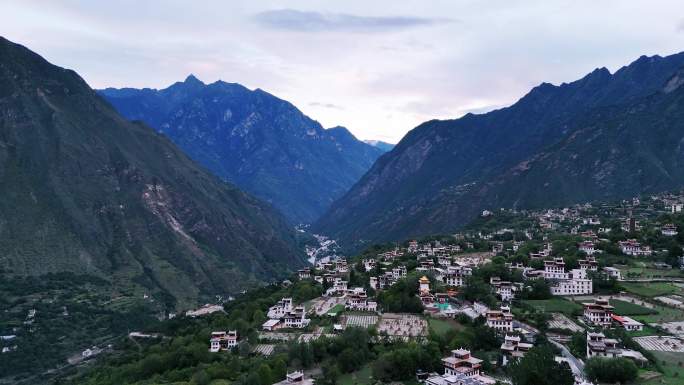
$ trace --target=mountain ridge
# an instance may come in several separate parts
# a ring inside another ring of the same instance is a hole
[[[495,192],[477,187],[489,183],[513,167],[530,158],[540,151],[568,137],[577,126],[579,119],[597,108],[629,104],[660,91],[669,78],[684,65],[684,52],[666,57],[642,57],[612,74],[605,68],[597,68],[580,79],[556,86],[548,83],[542,83],[532,89],[511,106],[479,115],[469,114],[457,119],[428,121],[411,130],[395,147],[393,151],[382,156],[374,165],[345,196],[336,201],[313,227],[317,231],[349,243],[356,239],[363,239],[367,242],[394,240],[434,233],[455,231],[485,207],[497,207],[498,199],[489,195]]]
[[[250,90],[240,84],[221,81],[205,84],[191,74],[182,82],[177,82],[164,89],[118,89],[110,88],[98,91],[125,116],[133,120],[142,120],[166,135],[194,159],[222,178],[271,203],[295,223],[311,223],[338,197],[342,195],[372,164],[384,151],[357,140],[348,130],[339,128],[327,129],[301,112],[291,103],[260,89]]]

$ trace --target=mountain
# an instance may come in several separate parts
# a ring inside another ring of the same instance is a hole
[[[365,143],[377,148],[385,152],[391,151],[394,147],[395,145],[393,144],[377,140],[364,140]]]
[[[132,120],[142,120],[167,136],[194,159],[218,176],[273,204],[294,223],[311,223],[323,213],[334,200],[342,196],[370,167],[383,151],[358,140],[344,127],[324,129],[319,123],[307,117],[293,105],[259,89],[252,91],[240,85],[219,81],[207,85],[191,75],[183,82],[178,82],[165,89],[107,89],[100,91],[123,115]]]
[[[612,74],[605,68],[597,69],[579,80],[557,86],[546,83],[539,85],[513,105],[481,115],[468,114],[459,119],[442,121],[436,120],[425,122],[408,133],[392,151],[382,156],[358,183],[313,226],[315,231],[335,237],[347,245],[407,238],[433,233],[454,231],[469,221],[483,209],[509,206],[521,208],[557,205],[596,199],[616,199],[642,192],[650,192],[683,186],[684,179],[676,169],[679,159],[678,145],[684,131],[676,113],[653,116],[657,108],[680,108],[675,78],[684,64],[684,53],[664,57],[642,57]],[[636,127],[638,123],[670,128],[660,138],[648,137],[650,126]],[[668,83],[676,92],[664,93]]]
[[[279,213],[269,205],[220,180],[195,163],[167,139],[142,123],[133,123],[122,117],[73,71],[54,66],[26,48],[0,37],[0,218],[0,267],[3,273],[16,276],[39,275],[54,272],[71,272],[101,277],[111,282],[113,296],[145,293],[160,296],[171,306],[187,307],[216,294],[236,292],[253,282],[273,279],[304,262],[295,231]]]

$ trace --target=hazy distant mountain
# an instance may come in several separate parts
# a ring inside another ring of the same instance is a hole
[[[613,74],[604,68],[596,70],[579,80],[558,86],[545,83],[535,88],[512,106],[480,115],[469,114],[459,119],[443,121],[434,120],[422,124],[406,135],[392,151],[382,156],[362,179],[319,220],[313,229],[350,243],[361,244],[368,241],[381,241],[456,230],[484,208],[511,207],[541,207],[598,199],[614,199],[684,186],[683,162],[681,144],[684,140],[684,121],[680,69],[684,64],[683,53],[666,57],[642,57]]]
[[[370,145],[380,149],[384,151],[385,152],[391,151],[393,149],[395,145],[393,144],[377,140],[364,140],[364,142]]]
[[[0,197],[0,268],[4,273],[20,275],[67,271],[99,276],[111,282],[113,292],[160,294],[170,305],[189,306],[218,293],[234,292],[255,281],[270,280],[303,263],[303,253],[297,248],[295,231],[275,209],[215,177],[191,160],[165,137],[141,123],[132,123],[121,116],[74,72],[53,65],[24,47],[0,38]]]
[[[240,85],[220,81],[207,85],[192,76],[163,90],[143,89],[108,89],[100,91],[122,114],[130,119],[144,121],[166,135],[192,157],[217,175],[270,202],[293,222],[311,222],[318,218],[335,199],[343,195],[370,167],[383,151],[358,140],[344,127],[323,129],[319,123],[307,117],[293,105],[259,89],[252,91]]]

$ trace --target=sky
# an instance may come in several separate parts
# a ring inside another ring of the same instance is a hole
[[[643,55],[667,55],[684,50],[684,10],[680,0],[633,1],[629,0],[576,1],[418,0],[273,1],[79,0],[3,0],[0,4],[0,35],[34,50],[55,64],[76,70],[93,88],[118,87],[163,88],[192,74],[206,83],[222,80],[264,90],[290,102],[325,127],[344,125],[360,139],[373,139],[396,143],[407,132],[426,120],[458,118],[468,112],[481,113],[512,104],[533,87],[545,81],[555,84],[573,81],[601,66],[614,71]]]

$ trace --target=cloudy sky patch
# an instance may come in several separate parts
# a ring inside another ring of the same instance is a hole
[[[254,18],[257,22],[265,26],[282,30],[318,32],[325,31],[382,32],[380,31],[407,29],[415,27],[454,22],[453,20],[441,18],[427,18],[400,16],[372,17],[338,13],[324,13],[291,9],[281,9],[261,12],[256,14]]]
[[[207,84],[219,80],[242,84],[251,89],[260,88],[289,101],[326,127],[341,125],[349,128],[358,138],[397,142],[406,132],[426,120],[456,118],[468,112],[480,113],[512,104],[540,82],[559,84],[577,79],[603,65],[612,72],[643,55],[668,55],[684,50],[684,27],[680,0],[661,0],[657,6],[647,2],[616,0],[529,0],[521,1],[499,0],[390,0],[327,2],[312,0],[288,0],[243,1],[205,0],[190,3],[183,0],[116,0],[101,2],[82,0],[7,0],[0,2],[0,34],[35,51],[57,65],[76,70],[92,87],[166,87],[192,73]]]

